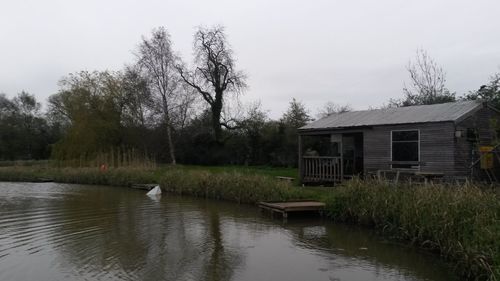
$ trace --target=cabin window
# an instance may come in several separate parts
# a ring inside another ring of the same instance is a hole
[[[392,168],[418,168],[419,164],[419,130],[402,130],[400,131],[392,131],[391,134],[392,149],[391,153],[392,157]]]

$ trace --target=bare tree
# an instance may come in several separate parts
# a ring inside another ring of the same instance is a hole
[[[317,115],[318,118],[323,118],[336,113],[341,113],[345,112],[352,111],[352,107],[350,105],[346,104],[347,105],[342,105],[336,104],[332,102],[327,102],[319,111]]]
[[[224,99],[227,99],[228,93],[238,93],[246,87],[245,80],[245,75],[240,71],[235,70],[233,52],[228,44],[223,26],[216,26],[211,28],[200,27],[194,35],[194,49],[195,57],[194,61],[195,65],[193,71],[189,71],[179,64],[178,70],[185,83],[194,88],[209,105],[211,110],[213,131],[216,142],[222,142],[222,127],[230,127],[226,122],[221,121],[223,113]]]
[[[173,112],[177,105],[179,90],[178,92],[179,80],[178,73],[174,66],[179,63],[179,59],[174,53],[172,49],[170,35],[164,27],[160,27],[152,31],[151,38],[147,38],[143,37],[137,53],[138,64],[141,68],[148,82],[152,96],[157,101],[152,104],[159,105],[165,123],[167,139],[169,150],[169,154],[172,164],[176,164],[175,150],[172,136],[173,116]]]
[[[409,87],[405,85],[403,89],[405,96],[404,100],[391,100],[390,103],[397,106],[406,106],[426,104],[434,104],[455,101],[455,94],[449,92],[445,85],[446,81],[446,75],[442,68],[430,57],[426,51],[422,49],[418,49],[416,52],[416,56],[414,62],[410,61],[407,67],[410,77],[411,83]]]

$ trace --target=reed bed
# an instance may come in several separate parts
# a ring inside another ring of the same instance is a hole
[[[48,173],[47,168],[38,166],[37,167],[15,166],[8,166],[6,167],[0,167],[0,181],[24,181],[28,182],[39,181],[44,178],[46,178]]]
[[[458,186],[433,185],[412,187],[401,185],[397,186],[373,181],[367,181],[353,180],[337,188],[323,199],[327,202],[328,214],[333,220],[374,226],[386,234],[400,240],[407,241],[415,245],[438,252],[445,258],[455,263],[457,272],[466,279],[485,280],[498,280],[500,275],[500,201],[498,196],[494,191],[480,188],[469,184]]]
[[[47,180],[65,183],[126,186],[138,183],[159,183],[164,190],[175,193],[200,197],[227,200],[242,203],[254,203],[265,200],[273,200],[273,201],[303,198],[308,195],[313,196],[311,192],[301,190],[287,182],[278,181],[272,176],[235,172],[214,172],[198,169],[191,170],[184,168],[169,167],[163,170],[126,167],[113,168],[103,171],[98,168],[65,168],[43,167],[0,167],[0,181],[22,181],[35,182]]]
[[[158,182],[156,173],[154,169],[148,169],[125,167],[116,168],[103,171],[97,168],[73,168],[21,167],[0,167],[0,181],[19,181],[36,182],[48,180],[64,183],[122,186],[129,186],[135,183],[156,183]]]
[[[194,196],[201,197],[234,201],[240,203],[256,203],[260,201],[275,201],[304,198],[307,194],[307,192],[302,191],[288,183],[282,181],[278,181],[272,177],[260,175],[242,174],[237,172],[221,173],[213,173],[205,171],[197,170],[188,171],[184,170],[172,170],[162,176],[160,182],[162,189],[179,194],[186,194]]]
[[[110,168],[130,168],[153,169],[157,168],[156,157],[145,152],[133,148],[117,147],[112,147],[108,150],[88,155],[82,155],[78,158],[64,159],[55,158],[49,161],[51,166],[59,168],[65,168],[69,167],[76,168],[99,167],[103,165]]]

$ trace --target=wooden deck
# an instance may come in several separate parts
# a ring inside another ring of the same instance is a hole
[[[275,202],[259,202],[259,208],[264,209],[271,211],[272,215],[275,212],[281,213],[284,219],[286,220],[288,216],[288,213],[293,212],[297,212],[318,211],[321,215],[324,210],[326,204],[321,202],[312,200],[306,200],[302,201],[297,201]]]

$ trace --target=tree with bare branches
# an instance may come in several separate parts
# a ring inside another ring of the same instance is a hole
[[[446,80],[446,75],[443,69],[428,55],[427,51],[419,48],[416,52],[415,60],[409,62],[407,67],[410,77],[410,86],[404,86],[403,90],[405,97],[401,100],[391,100],[390,102],[392,106],[407,106],[451,102],[456,100],[455,94],[450,92],[445,86]]]
[[[348,104],[343,105],[337,104],[333,102],[327,102],[319,111],[317,115],[317,118],[323,118],[328,116],[332,114],[348,112],[353,110],[351,106]]]
[[[222,127],[229,128],[229,123],[222,121],[223,115],[224,100],[228,98],[229,93],[240,93],[246,86],[246,77],[244,73],[235,69],[235,61],[233,57],[233,52],[228,44],[223,26],[215,26],[210,28],[203,27],[199,27],[194,36],[194,68],[190,71],[180,64],[177,68],[184,82],[196,90],[210,107],[212,125],[215,141],[219,143],[222,142]]]
[[[169,150],[169,154],[172,164],[176,164],[174,143],[172,138],[173,112],[178,105],[177,102],[179,99],[179,77],[175,67],[179,63],[179,59],[172,49],[172,45],[169,33],[163,26],[153,30],[150,38],[143,37],[137,53],[137,63],[140,67],[144,76],[148,82],[152,96],[154,100],[153,105],[158,105],[163,117],[163,121],[165,122],[166,134]]]

